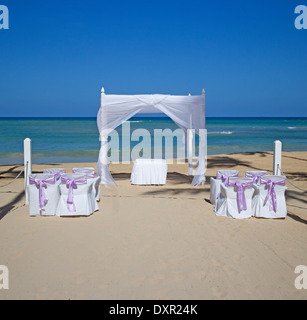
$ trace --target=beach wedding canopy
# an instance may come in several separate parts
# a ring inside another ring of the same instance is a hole
[[[150,95],[106,95],[102,87],[101,96],[101,105],[97,117],[97,124],[100,135],[101,145],[97,167],[97,173],[101,178],[101,183],[105,185],[116,185],[116,184],[109,170],[108,163],[108,136],[112,131],[137,113],[164,113],[170,118],[184,131],[187,142],[188,142],[194,131],[199,137],[199,155],[196,168],[195,175],[192,182],[194,186],[199,185],[205,182],[206,158],[206,141],[205,118],[205,94],[204,89],[202,95],[191,96],[167,95],[156,94]],[[192,168],[192,158],[189,156],[189,168]],[[192,143],[188,143],[188,148],[192,147]],[[187,153],[191,154],[190,149]]]

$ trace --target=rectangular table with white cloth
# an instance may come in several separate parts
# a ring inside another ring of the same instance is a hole
[[[138,185],[162,185],[166,184],[167,171],[168,167],[166,161],[163,159],[136,159],[132,170],[131,177],[131,184]]]

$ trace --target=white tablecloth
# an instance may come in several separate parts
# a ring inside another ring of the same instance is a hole
[[[131,176],[131,183],[138,185],[161,185],[166,184],[167,169],[167,165],[165,159],[137,159],[134,164]]]

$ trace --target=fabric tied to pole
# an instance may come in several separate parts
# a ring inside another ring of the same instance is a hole
[[[39,189],[39,204],[40,210],[46,210],[44,209],[48,201],[47,196],[46,198],[45,190],[43,189],[47,188],[47,184],[55,184],[55,180],[54,176],[49,178],[43,179],[38,179],[33,177],[29,177],[29,183],[31,184],[35,184]]]
[[[71,212],[75,212],[76,210],[75,203],[74,205],[73,189],[77,187],[78,184],[85,184],[87,183],[87,179],[86,176],[82,176],[75,178],[70,178],[62,176],[61,179],[62,184],[67,184],[65,185],[69,188],[67,200],[67,209]]]
[[[218,171],[217,174],[216,179],[221,180],[223,181],[221,182],[223,182],[225,186],[229,186],[229,178],[232,177],[238,177],[238,173],[230,174],[224,174]]]
[[[95,173],[94,169],[80,168],[76,169],[73,169],[73,173],[80,174],[85,174],[87,178],[95,178]]]
[[[234,181],[235,182],[230,182],[229,181],[228,186],[235,187],[237,187],[237,200],[239,212],[247,210],[247,207],[245,195],[245,188],[252,188],[253,186],[253,181],[246,182]]]
[[[276,185],[285,186],[285,179],[277,181],[273,181],[269,179],[270,180],[261,179],[261,184],[265,184],[267,186],[268,190],[268,192],[264,202],[264,206],[270,198],[270,210],[274,210],[275,214],[277,211],[277,199],[276,195],[275,188]]]
[[[257,183],[260,181],[261,177],[267,175],[267,172],[259,173],[253,173],[247,172],[246,174],[246,178],[252,178],[254,183],[256,184]]]

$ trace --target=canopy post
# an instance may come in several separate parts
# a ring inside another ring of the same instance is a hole
[[[191,128],[192,122],[192,114],[190,114],[190,127],[187,131],[187,142],[188,160],[188,175],[191,176],[193,175],[193,162],[192,164],[193,158],[192,152],[193,144],[193,133]]]

